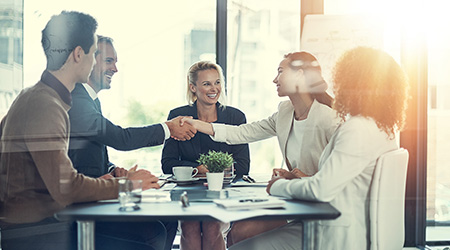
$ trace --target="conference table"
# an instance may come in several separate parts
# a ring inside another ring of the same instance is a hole
[[[256,197],[267,197],[265,190],[265,183],[245,183],[241,180],[227,185],[224,184],[224,189],[220,191],[208,191],[201,181],[184,185],[167,184],[160,190],[143,191],[142,202],[138,204],[140,209],[133,211],[119,211],[120,203],[116,200],[111,200],[88,203],[74,204],[55,214],[55,217],[61,221],[77,221],[78,250],[95,250],[94,233],[95,221],[117,221],[138,222],[159,220],[170,221],[184,220],[207,221],[216,220],[224,222],[229,222],[245,220],[278,220],[282,219],[301,220],[303,224],[303,250],[313,250],[317,244],[316,232],[317,228],[317,220],[331,220],[340,216],[340,212],[328,203],[296,200],[284,200],[284,206],[279,208],[263,209],[247,209],[229,210],[217,205],[213,200],[226,200],[239,199],[250,200]],[[181,194],[189,198],[189,205],[184,207],[180,199]]]

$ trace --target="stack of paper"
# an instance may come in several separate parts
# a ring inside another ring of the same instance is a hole
[[[161,202],[169,202],[171,201],[170,192],[168,191],[152,189],[149,189],[142,192],[142,202],[152,202],[156,203]]]
[[[233,210],[246,210],[264,208],[281,208],[285,206],[285,202],[286,201],[275,198],[269,197],[271,198],[267,197],[261,198],[254,197],[250,198],[233,199],[221,200],[214,200],[214,201],[217,205],[226,209]]]

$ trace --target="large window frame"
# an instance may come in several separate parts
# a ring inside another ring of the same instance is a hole
[[[404,33],[402,37],[401,63],[409,78],[411,84],[410,89],[411,97],[407,114],[407,126],[405,130],[400,133],[400,146],[408,150],[410,154],[407,177],[405,204],[405,247],[416,247],[423,248],[426,244],[426,194],[427,162],[427,95],[426,96],[428,86],[427,47],[425,40],[414,40],[414,45],[408,34]],[[304,17],[308,14],[323,14],[324,0],[301,0],[301,12],[302,24]]]

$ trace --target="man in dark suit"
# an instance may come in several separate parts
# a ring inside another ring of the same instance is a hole
[[[106,145],[119,150],[130,150],[163,144],[165,140],[172,136],[180,135],[183,139],[188,140],[194,136],[196,131],[193,127],[186,128],[179,126],[179,121],[181,117],[173,119],[164,123],[140,127],[123,128],[114,124],[104,117],[102,113],[100,102],[97,97],[97,93],[103,89],[109,89],[112,76],[118,71],[116,66],[117,56],[111,38],[99,36],[97,44],[98,49],[95,55],[96,62],[89,77],[88,82],[83,84],[77,83],[72,93],[72,106],[69,113],[71,128],[69,148],[69,154],[74,166],[79,172],[91,177],[109,178],[127,176],[127,170],[115,166],[109,162]],[[167,232],[167,236],[164,249],[170,249],[176,233],[177,227],[177,223],[169,222],[162,222],[166,228]]]
[[[71,136],[69,148],[69,155],[75,168],[80,172],[88,176],[95,177],[112,177],[107,174],[117,177],[126,175],[126,170],[122,168],[118,168],[109,162],[106,145],[124,151],[163,144],[165,140],[171,136],[181,135],[181,138],[188,140],[196,133],[195,129],[191,127],[187,128],[179,126],[179,117],[164,123],[140,127],[123,128],[112,123],[102,115],[100,103],[97,97],[97,93],[103,89],[109,89],[112,76],[118,72],[116,65],[117,59],[117,54],[114,48],[112,39],[107,37],[99,36],[98,43],[98,49],[95,55],[96,63],[87,82],[83,84],[77,83],[72,93],[72,107],[69,112],[71,128]]]

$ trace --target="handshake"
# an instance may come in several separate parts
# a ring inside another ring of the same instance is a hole
[[[192,117],[188,116],[179,116],[177,117],[165,122],[167,125],[170,131],[170,136],[175,139],[180,141],[184,141],[189,140],[194,137],[197,132],[197,129],[189,123],[184,121],[188,120],[192,120]]]

